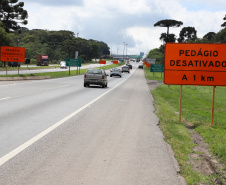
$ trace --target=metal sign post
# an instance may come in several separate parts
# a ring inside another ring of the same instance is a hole
[[[66,66],[69,66],[69,76],[70,74],[70,66],[79,67],[81,67],[81,64],[82,60],[80,59],[66,59]]]
[[[216,86],[213,86],[213,90],[212,103],[212,110],[211,123],[213,126],[214,122],[214,106],[215,94],[215,90]]]

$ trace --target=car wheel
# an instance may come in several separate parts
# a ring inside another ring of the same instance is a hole
[[[112,75],[109,76],[112,77]]]
[[[104,85],[103,83],[102,88],[105,88],[105,84]]]
[[[105,87],[107,87],[108,84],[106,83]]]
[[[120,77],[121,79],[121,76]]]
[[[84,87],[86,87],[87,86],[84,82]]]

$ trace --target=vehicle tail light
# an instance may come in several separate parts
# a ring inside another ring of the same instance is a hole
[[[86,74],[85,73],[84,78],[86,78]]]
[[[104,75],[102,75],[102,79],[104,79]]]

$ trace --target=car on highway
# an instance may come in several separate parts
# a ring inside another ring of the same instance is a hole
[[[139,68],[143,69],[143,63],[139,63],[138,68]]]
[[[132,65],[129,63],[127,63],[126,66],[127,66],[131,69],[132,69]]]
[[[130,69],[129,66],[123,66],[121,72],[124,73],[122,72],[126,72],[130,73]]]
[[[62,68],[66,69],[67,68],[66,63],[66,61],[61,61],[60,64],[60,69],[64,69]]]
[[[19,66],[20,68],[20,62],[8,62],[8,66],[11,67],[18,67]]]
[[[84,87],[89,87],[91,85],[100,85],[102,88],[107,87],[108,81],[107,77],[108,75],[103,69],[91,68],[93,69],[88,69],[84,75]]]
[[[121,79],[122,73],[121,75],[121,70],[117,68],[114,68],[110,70],[110,77],[115,76],[119,76]]]

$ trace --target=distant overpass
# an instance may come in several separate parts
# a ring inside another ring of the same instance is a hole
[[[135,59],[140,59],[143,57],[139,55],[122,55],[112,54],[111,57],[112,55],[113,59],[132,59],[130,58]]]

